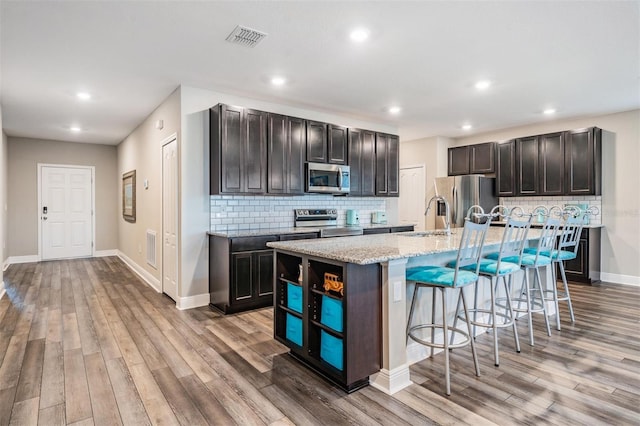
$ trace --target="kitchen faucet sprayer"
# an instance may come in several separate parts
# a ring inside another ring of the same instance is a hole
[[[434,195],[429,201],[426,209],[424,215],[427,216],[431,208],[432,201],[440,201],[444,203],[445,207],[445,231],[446,235],[451,235],[450,224],[450,207],[448,201],[444,197],[439,195]]]

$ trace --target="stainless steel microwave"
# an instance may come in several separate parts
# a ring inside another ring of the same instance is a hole
[[[348,194],[350,191],[350,167],[345,165],[339,165],[319,163],[307,163],[306,170],[306,192],[315,193]]]

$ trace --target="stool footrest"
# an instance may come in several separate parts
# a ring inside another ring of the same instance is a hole
[[[422,329],[439,329],[444,330],[444,326],[441,324],[421,324],[410,327],[408,336],[413,340],[420,344],[430,347],[443,349],[445,348],[444,343],[440,343],[424,340],[414,335],[414,331]],[[450,334],[460,333],[465,339],[461,342],[447,344],[448,349],[460,348],[466,346],[470,343],[470,338],[469,333],[461,329],[447,326],[447,330],[446,335],[443,335],[443,339],[449,340]]]
[[[488,328],[492,328],[495,326],[491,323],[489,323],[478,321],[472,320],[471,318],[474,313],[492,314],[491,310],[485,309],[468,309],[469,317],[469,323],[473,325]],[[512,326],[514,322],[514,319],[508,315],[504,313],[500,313],[496,312],[495,316],[506,320],[506,322],[497,324],[496,327],[505,327]],[[466,321],[466,319],[461,311],[457,316],[461,321]]]

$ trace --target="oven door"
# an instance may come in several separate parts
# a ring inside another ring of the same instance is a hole
[[[316,193],[348,194],[350,186],[349,166],[316,163],[307,163],[306,184],[306,192]]]

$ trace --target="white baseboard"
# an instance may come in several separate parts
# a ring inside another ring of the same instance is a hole
[[[627,285],[636,286],[640,286],[640,277],[636,276],[628,275],[616,274],[601,272],[600,277],[602,281],[612,283]]]
[[[156,291],[160,294],[161,290],[160,281],[147,271],[136,263],[122,252],[117,249],[117,256],[133,271],[145,282]]]
[[[6,261],[8,265],[13,264],[26,263],[30,263],[39,262],[40,260],[39,256],[37,255],[26,255],[24,256],[10,256]]]
[[[101,257],[118,256],[118,250],[116,249],[113,249],[109,250],[96,250],[94,253],[93,257]]]
[[[0,281],[0,300],[1,300],[3,296],[4,296],[6,292],[5,288],[4,281]]]
[[[369,381],[371,386],[389,395],[392,395],[409,386],[413,383],[410,378],[410,371],[408,365],[404,365],[399,367],[398,367],[391,371],[383,368],[378,372],[370,376]]]
[[[208,306],[210,302],[210,293],[202,294],[193,296],[185,297],[178,298],[176,305],[177,309],[182,310],[206,306]]]
[[[3,262],[2,269],[4,273],[8,268],[10,266],[9,259],[5,259]]]

